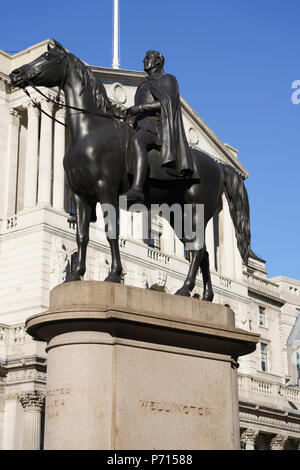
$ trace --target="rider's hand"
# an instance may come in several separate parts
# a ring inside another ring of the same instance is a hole
[[[140,106],[132,106],[127,109],[127,116],[135,116],[141,113],[142,112]]]

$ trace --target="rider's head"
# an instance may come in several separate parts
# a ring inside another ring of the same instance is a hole
[[[165,61],[164,57],[160,52],[153,50],[149,50],[151,51],[147,51],[146,55],[143,62],[144,62],[144,70],[147,71],[153,68],[158,68],[163,69],[163,68]]]

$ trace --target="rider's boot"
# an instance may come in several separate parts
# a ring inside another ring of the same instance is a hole
[[[133,203],[145,203],[145,198],[143,188],[145,181],[149,164],[148,163],[147,149],[140,146],[136,146],[136,160],[137,164],[136,171],[134,177],[133,183],[130,189],[121,196],[127,197],[128,202]]]

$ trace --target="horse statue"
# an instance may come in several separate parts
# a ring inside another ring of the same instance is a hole
[[[78,247],[78,256],[77,265],[69,280],[82,280],[86,270],[86,254],[89,237],[89,227],[95,216],[95,207],[98,201],[102,206],[111,205],[118,215],[119,198],[130,186],[130,175],[127,171],[125,133],[126,121],[122,122],[117,115],[102,83],[82,61],[64,49],[64,47],[55,40],[52,48],[49,43],[47,51],[35,60],[12,71],[10,77],[12,85],[26,90],[26,86],[37,87],[57,87],[64,92],[70,136],[70,143],[63,160],[64,168],[68,184],[72,192],[76,218],[76,239]],[[236,170],[229,165],[219,163],[203,152],[192,148],[194,166],[200,178],[164,180],[149,176],[145,186],[145,205],[148,211],[152,204],[177,204],[181,207],[188,203],[194,208],[201,204],[204,206],[204,217],[200,220],[197,210],[192,212],[193,226],[202,223],[204,230],[208,222],[219,208],[222,195],[225,191],[234,225],[238,248],[244,262],[247,263],[250,249],[250,233],[248,196],[242,179]],[[203,239],[202,246],[195,246],[191,251],[189,271],[182,287],[175,294],[189,297],[194,288],[197,272],[201,268],[203,280],[203,300],[212,301],[214,297],[209,268],[209,256]],[[106,235],[111,251],[111,270],[105,281],[120,283],[122,279],[122,268],[118,238],[118,226],[106,212]],[[185,246],[190,246],[185,236],[181,232],[180,237]],[[153,150],[152,153],[159,157],[158,150]],[[150,155],[149,160],[158,160]],[[171,218],[171,226],[175,228]]]

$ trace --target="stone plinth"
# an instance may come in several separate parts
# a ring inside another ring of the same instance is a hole
[[[230,308],[193,299],[174,296],[158,292],[104,282],[82,281],[59,285],[50,293],[50,310],[27,319],[27,332],[37,339],[47,341],[48,359],[45,428],[45,449],[208,449],[238,449],[240,437],[239,428],[236,361],[239,356],[254,351],[259,336],[234,327],[234,315]]]

